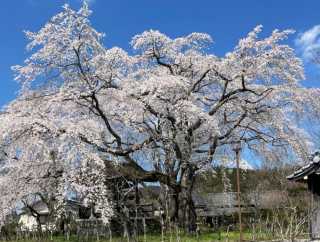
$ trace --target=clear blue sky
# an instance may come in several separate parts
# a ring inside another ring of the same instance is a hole
[[[105,46],[119,46],[128,50],[131,37],[147,29],[157,29],[173,37],[195,32],[206,32],[212,35],[215,42],[212,51],[220,56],[232,49],[239,39],[259,23],[264,26],[263,35],[267,35],[275,28],[293,28],[298,32],[287,41],[293,48],[295,39],[302,33],[316,25],[320,24],[320,0],[314,0],[303,1],[299,0],[160,0],[91,0],[90,6],[94,12],[91,18],[93,26],[98,30],[106,33]],[[3,0],[0,6],[0,29],[1,33],[0,42],[0,107],[14,98],[19,86],[13,80],[13,75],[10,69],[12,65],[21,64],[27,55],[25,50],[26,40],[22,31],[27,30],[36,31],[52,16],[60,11],[63,4],[68,3],[76,9],[80,6],[81,0]],[[306,86],[320,86],[317,82],[319,69],[310,64],[306,64],[307,76]]]

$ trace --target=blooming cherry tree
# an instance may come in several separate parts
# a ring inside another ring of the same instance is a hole
[[[210,168],[219,153],[232,158],[232,146],[236,143],[241,143],[243,148],[256,153],[265,159],[275,159],[274,154],[285,154],[280,150],[301,159],[307,154],[310,147],[308,135],[298,121],[304,116],[318,114],[319,89],[304,88],[300,81],[304,79],[302,63],[295,55],[293,49],[281,43],[293,31],[289,30],[282,31],[276,30],[268,37],[260,39],[261,26],[257,27],[238,43],[234,50],[221,58],[210,53],[212,39],[208,34],[196,33],[174,39],[154,30],[146,31],[134,37],[131,44],[136,54],[130,56],[123,50],[117,47],[106,49],[102,42],[103,35],[92,28],[88,19],[91,12],[85,3],[78,12],[66,5],[61,13],[55,16],[37,33],[26,32],[30,42],[27,47],[32,53],[23,66],[15,66],[16,78],[22,86],[19,98],[7,107],[3,116],[3,137],[1,141],[12,160],[15,156],[23,164],[39,153],[48,152],[54,147],[60,160],[73,167],[72,172],[66,173],[64,181],[71,184],[91,203],[106,204],[105,222],[112,213],[104,183],[107,173],[103,171],[112,164],[129,180],[141,182],[159,182],[170,189],[170,218],[192,231],[195,227],[195,213],[191,194],[195,176],[200,172]],[[94,172],[96,179],[91,179]]]

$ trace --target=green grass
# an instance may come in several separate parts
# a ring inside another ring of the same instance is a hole
[[[226,242],[234,242],[239,241],[239,232],[235,231],[217,233],[219,232],[212,232],[206,231],[198,236],[194,235],[185,235],[181,234],[177,235],[176,233],[169,234],[165,234],[162,239],[162,236],[158,234],[148,234],[145,239],[142,234],[135,240],[131,238],[130,242],[179,242],[219,242],[217,241]],[[243,239],[246,241],[265,241],[275,239],[277,239],[274,234],[268,234],[264,233],[256,234],[256,238],[253,238],[252,232],[246,231],[243,234]],[[55,236],[51,241],[49,237],[38,239],[27,239],[4,241],[0,241],[1,242],[66,242],[65,238],[62,236]],[[69,241],[72,242],[89,242],[98,241],[94,238],[87,240],[82,237],[79,241],[76,236],[72,236]],[[112,238],[112,242],[127,242],[127,238],[116,237]],[[99,242],[110,242],[110,238],[100,238]]]
[[[231,242],[238,241],[239,237],[239,232],[231,232],[227,233],[225,232],[221,232],[220,235],[217,233],[203,233],[198,236],[194,235],[179,235],[178,237],[176,233],[169,234],[165,234],[162,241],[162,236],[158,234],[154,235],[147,235],[146,240],[143,235],[139,236],[137,240],[130,240],[133,242],[145,242],[143,241],[152,242],[178,242],[176,241],[185,242],[206,242],[223,241],[227,241]],[[52,241],[48,238],[35,239],[23,240],[18,240],[17,242],[62,242],[66,241],[63,236],[55,236]],[[246,231],[244,234],[244,239],[248,241],[252,241],[252,235]],[[112,238],[112,242],[127,242],[127,239],[121,238]],[[78,242],[76,237],[72,236],[69,241],[72,242]],[[110,242],[109,238],[105,239],[100,239],[99,242]],[[267,239],[267,235],[260,235],[261,238]],[[83,241],[84,242],[88,242],[84,239],[80,239],[79,242]],[[5,242],[16,242],[15,240],[10,241]],[[91,241],[96,241],[96,239],[92,239]]]

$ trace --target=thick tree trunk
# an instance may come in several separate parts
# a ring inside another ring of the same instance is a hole
[[[164,205],[167,201],[169,204],[170,211],[164,211],[171,221],[178,225],[182,228],[184,228],[186,232],[196,232],[196,214],[194,204],[192,198],[192,193],[194,181],[195,171],[191,164],[188,164],[184,171],[181,179],[181,183],[177,183],[177,177],[157,171],[147,171],[133,161],[130,157],[126,157],[128,162],[118,167],[121,174],[129,180],[133,180],[143,182],[158,182],[169,187],[169,195],[166,199],[168,200],[163,202],[163,209],[166,210]]]
[[[163,203],[166,216],[169,218],[171,223],[178,226],[188,233],[192,233],[196,231],[196,215],[194,203],[192,197],[192,191],[188,189],[182,188],[181,190],[175,191],[173,189],[168,197],[163,197],[164,202]]]
[[[171,188],[169,188],[167,193],[166,196],[162,197],[164,198],[164,202],[163,202],[166,215],[170,220],[170,222],[174,223],[174,224],[178,223],[179,219],[179,205],[180,199],[179,201],[180,188],[179,190],[175,190]]]
[[[180,227],[184,228],[185,232],[191,233],[196,232],[196,220],[197,218],[194,203],[192,197],[192,190],[187,189],[183,188],[179,195],[179,212],[178,210],[179,218],[179,223]]]
[[[196,232],[196,213],[194,204],[192,196],[194,181],[194,177],[195,175],[192,166],[188,167],[183,176],[181,182],[181,190],[179,198],[180,202],[178,203],[180,204],[179,209],[179,214],[180,226],[183,226],[186,232],[191,233]]]
[[[192,196],[193,182],[193,177],[188,176],[184,178],[183,177],[181,185],[179,189],[173,189],[169,187],[166,193],[164,192],[161,196],[162,204],[165,211],[166,216],[170,219],[169,221],[175,225],[176,225],[183,229],[185,232],[190,233],[196,232],[196,213],[194,204]]]

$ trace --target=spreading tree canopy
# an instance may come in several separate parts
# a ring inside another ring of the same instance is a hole
[[[2,216],[23,196],[31,192],[49,194],[39,186],[47,181],[41,173],[35,176],[29,173],[39,165],[46,170],[54,164],[59,164],[59,189],[53,190],[56,197],[65,197],[66,188],[73,188],[91,202],[109,204],[105,187],[106,167],[112,164],[128,179],[140,182],[157,182],[171,190],[169,200],[172,204],[171,219],[187,224],[193,224],[195,216],[191,194],[195,175],[210,168],[219,153],[233,159],[233,145],[239,143],[248,152],[253,152],[266,160],[278,159],[283,154],[303,160],[311,147],[309,137],[300,121],[317,116],[319,109],[319,88],[306,88],[300,83],[304,78],[302,62],[288,45],[282,43],[293,30],[274,30],[267,38],[258,38],[263,26],[258,26],[239,42],[232,51],[219,58],[211,52],[212,37],[204,33],[194,33],[173,39],[156,30],[146,31],[133,37],[131,44],[134,54],[129,54],[119,47],[107,48],[103,45],[103,35],[92,27],[88,18],[91,12],[85,3],[78,12],[65,5],[62,12],[56,15],[37,32],[25,32],[30,41],[26,48],[32,53],[22,66],[13,67],[21,88],[18,98],[8,105],[0,117],[2,135],[0,141],[8,169],[7,177],[15,177],[11,183],[0,181],[0,189],[4,189],[0,210]],[[105,213],[106,220],[112,215],[111,206],[107,205]],[[28,188],[19,185],[23,179],[29,179]],[[55,153],[55,159],[49,159],[51,153]],[[9,187],[20,191],[8,192]],[[55,175],[49,171],[48,178]],[[18,192],[22,196],[12,196]],[[93,173],[96,178],[91,179]]]

